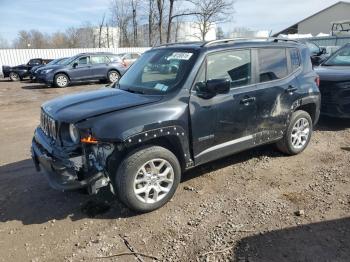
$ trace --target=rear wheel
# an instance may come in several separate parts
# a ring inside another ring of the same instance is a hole
[[[108,72],[108,81],[111,83],[113,83],[119,80],[120,78],[120,73],[119,75],[118,71],[114,70],[112,70]]]
[[[165,148],[157,146],[149,146],[131,153],[123,160],[118,169],[115,179],[115,184],[120,200],[130,208],[139,212],[148,212],[159,208],[169,201],[173,196],[180,181],[181,173],[181,169],[178,160],[174,154]]]
[[[292,114],[291,120],[286,132],[283,138],[276,144],[278,149],[282,152],[289,155],[295,155],[300,153],[306,148],[310,141],[313,129],[313,123],[311,118],[309,114],[302,110],[298,110]]]
[[[19,74],[15,72],[10,72],[9,76],[12,81],[17,81],[21,80]]]
[[[56,75],[55,75],[54,79],[54,83],[56,87],[63,88],[67,87],[69,84],[69,79],[67,75],[63,74],[58,74]]]

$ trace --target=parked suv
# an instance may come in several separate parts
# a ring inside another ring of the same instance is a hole
[[[59,64],[47,66],[40,68],[36,71],[36,79],[38,82],[42,82],[50,86],[54,86],[62,88],[66,87],[71,83],[101,80],[106,80],[110,82],[116,82],[124,73],[128,67],[127,67],[117,55],[110,53],[83,53],[78,55],[74,56]]]
[[[37,169],[43,168],[52,186],[57,189],[66,190],[86,187],[90,193],[96,193],[102,187],[108,186],[130,208],[143,213],[159,208],[171,199],[180,181],[183,172],[194,167],[241,151],[265,144],[276,143],[280,151],[292,156],[303,151],[309,143],[314,125],[319,119],[320,95],[317,76],[312,69],[309,50],[304,44],[276,39],[261,41],[225,40],[184,44],[171,44],[150,49],[131,67],[114,87],[65,96],[43,103],[41,110],[41,123],[35,132],[32,144],[32,156]],[[163,65],[177,64],[177,70],[162,70]]]

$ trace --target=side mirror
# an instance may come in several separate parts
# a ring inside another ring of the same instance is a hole
[[[77,61],[76,63],[75,61],[72,66],[74,68],[76,68],[78,65]]]
[[[326,54],[327,52],[326,48],[324,47],[322,47],[321,50],[321,54]]]
[[[197,95],[205,99],[209,99],[213,97],[218,94],[225,94],[229,92],[230,88],[230,81],[227,79],[210,79],[212,80],[208,80],[205,82],[199,82],[195,84],[195,90],[197,91]]]
[[[225,94],[229,92],[230,88],[230,81],[227,79],[210,79],[212,80],[207,80],[206,86],[207,84],[207,89],[211,92],[215,94]]]

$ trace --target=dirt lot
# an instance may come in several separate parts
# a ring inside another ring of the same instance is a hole
[[[183,180],[173,200],[161,209],[152,213],[139,215],[131,212],[105,191],[97,196],[90,196],[76,192],[63,193],[51,189],[41,173],[36,173],[29,152],[32,135],[39,119],[40,104],[49,99],[63,94],[94,89],[101,85],[76,86],[65,89],[54,89],[27,82],[15,83],[1,80],[0,87],[0,261],[135,261],[135,256],[128,256],[98,259],[98,257],[129,251],[122,238],[126,239],[137,251],[158,257],[163,261],[350,261],[350,121],[342,120],[322,119],[315,132],[310,145],[303,154],[292,157],[286,157],[275,151],[270,145],[226,158],[192,170],[183,176]],[[151,259],[143,258],[145,262]]]

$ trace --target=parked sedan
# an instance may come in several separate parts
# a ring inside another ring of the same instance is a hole
[[[26,64],[19,65],[14,67],[7,66],[3,66],[2,69],[4,77],[4,78],[8,77],[13,81],[18,81],[30,76],[30,70],[35,66],[41,65],[45,65],[52,61],[53,60],[49,59],[36,58],[34,59],[30,59],[28,63]]]
[[[67,58],[61,58],[55,59],[50,62],[46,64],[43,64],[32,67],[32,69],[30,71],[30,78],[31,80],[35,80],[36,76],[36,73],[38,69],[46,66],[57,65],[62,64],[69,58],[65,57]]]
[[[49,86],[66,87],[71,83],[91,81],[101,80],[105,81],[114,82],[118,81],[120,77],[124,74],[128,67],[115,54],[107,53],[83,53],[67,59],[63,64],[47,66],[37,70],[36,77],[38,82],[43,82]]]
[[[336,52],[323,63],[322,63],[320,67],[315,68],[316,72],[320,77],[320,89],[322,96],[322,102],[321,113],[333,117],[346,118],[350,118],[350,44],[347,44]]]

